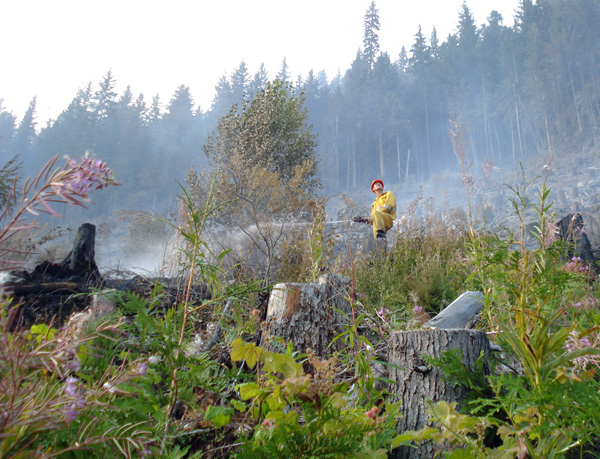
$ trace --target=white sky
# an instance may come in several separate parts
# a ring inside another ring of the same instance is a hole
[[[196,103],[205,111],[210,108],[215,86],[222,75],[230,75],[244,60],[252,77],[263,62],[272,79],[278,71],[285,56],[293,81],[300,74],[306,76],[309,70],[325,70],[330,80],[339,71],[347,70],[362,44],[364,16],[372,0],[11,0],[0,0],[0,98],[4,99],[4,107],[21,118],[33,96],[37,96],[38,127],[42,127],[48,118],[55,118],[64,110],[80,88],[91,82],[95,89],[108,70],[112,70],[119,95],[129,84],[135,96],[143,92],[148,105],[154,95],[158,94],[165,105],[180,84],[189,86]],[[463,0],[376,0],[380,21],[380,46],[394,61],[403,45],[409,50],[420,24],[427,39],[435,25],[440,42],[456,30]],[[484,23],[493,9],[504,16],[504,24],[510,26],[521,0],[466,0],[478,26]]]

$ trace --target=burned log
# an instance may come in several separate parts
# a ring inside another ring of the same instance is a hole
[[[489,374],[490,370],[489,366],[490,344],[485,332],[465,329],[422,329],[413,331],[402,331],[392,333],[389,340],[389,363],[396,365],[389,370],[389,378],[396,382],[390,385],[389,391],[402,401],[401,408],[402,416],[398,424],[398,432],[418,430],[432,423],[427,414],[427,401],[437,402],[441,401],[462,403],[469,388],[445,380],[441,369],[429,364],[425,356],[440,358],[445,351],[455,349],[462,352],[462,364],[473,371],[479,369],[485,374]],[[433,457],[433,445],[425,444],[419,449],[401,447],[394,450],[391,457],[398,459],[412,459]],[[481,356],[483,360],[481,368],[474,364]]]
[[[593,252],[592,247],[586,232],[582,215],[578,213],[574,214],[570,213],[557,222],[555,226],[557,231],[558,237],[569,244],[567,252],[568,257],[579,256],[584,264],[588,266],[590,270],[594,275],[598,275],[599,271],[596,258]]]
[[[11,289],[11,293],[16,296],[23,296],[31,294],[37,294],[57,292],[60,291],[73,293],[77,293],[82,291],[80,284],[73,282],[64,282],[56,281],[58,282],[34,283],[25,285],[17,284],[12,285]]]
[[[78,229],[71,252],[61,263],[53,263],[45,261],[37,265],[31,273],[24,270],[11,272],[12,277],[17,280],[5,286],[12,294],[14,304],[20,304],[20,320],[17,326],[29,326],[36,323],[52,323],[56,326],[61,326],[71,314],[82,311],[88,307],[91,301],[90,297],[80,293],[89,293],[91,288],[100,288],[103,281],[95,262],[95,226],[86,222]]]
[[[301,352],[305,352],[310,349],[318,356],[323,357],[340,349],[343,345],[340,339],[331,344],[335,337],[345,331],[344,327],[351,312],[350,304],[347,299],[351,280],[345,276],[329,274],[320,277],[317,283],[308,284],[290,283],[275,284],[269,299],[266,320],[261,341],[263,346],[268,346],[272,338],[282,338],[285,343],[292,341],[295,349]]]

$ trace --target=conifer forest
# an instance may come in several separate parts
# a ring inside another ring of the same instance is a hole
[[[485,24],[477,25],[466,3],[457,14],[456,32],[446,37],[438,37],[435,30],[428,36],[418,27],[411,46],[393,57],[379,47],[379,14],[374,2],[364,15],[363,43],[357,42],[356,56],[345,71],[330,76],[316,68],[301,76],[290,75],[284,58],[276,78],[291,85],[296,97],[302,97],[317,143],[318,177],[325,178],[325,193],[346,192],[365,187],[376,176],[388,183],[422,182],[437,172],[456,165],[448,132],[449,117],[460,118],[468,130],[469,153],[477,165],[487,160],[508,167],[524,162],[542,152],[557,156],[593,148],[600,120],[599,69],[600,3],[595,0],[524,0],[516,12],[513,26],[507,27],[499,14],[491,10]],[[74,90],[73,100],[57,118],[42,126],[37,124],[35,98],[22,119],[17,119],[7,107],[0,105],[0,157],[7,160],[17,155],[25,167],[45,162],[55,155],[78,155],[87,150],[111,164],[122,184],[119,201],[124,208],[149,208],[164,210],[178,189],[174,180],[183,181],[189,166],[198,171],[209,166],[203,147],[207,137],[217,129],[217,123],[234,106],[237,111],[268,83],[265,67],[252,76],[243,61],[231,75],[223,75],[216,86],[212,106],[205,111],[196,105],[188,87],[180,85],[167,102],[147,94],[134,94],[129,88],[119,95],[114,90],[118,76],[108,71],[102,80]],[[113,211],[113,204],[96,207]]]
[[[163,459],[465,459],[591,459],[600,457],[600,176],[600,0],[521,0],[513,19],[491,10],[485,23],[477,25],[466,1],[457,13],[455,30],[445,38],[416,27],[412,44],[393,56],[380,47],[380,15],[374,0],[366,10],[355,57],[346,70],[330,76],[318,68],[294,77],[284,57],[274,79],[264,65],[252,76],[245,62],[219,79],[210,108],[199,106],[186,83],[175,89],[170,99],[136,93],[109,69],[100,80],[73,89],[74,98],[55,119],[39,123],[34,98],[21,118],[0,101],[0,459],[158,458]],[[458,183],[439,207],[425,187],[443,188],[454,180]],[[502,172],[502,187],[492,174]]]

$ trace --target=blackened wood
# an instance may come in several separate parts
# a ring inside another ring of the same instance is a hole
[[[84,223],[78,228],[72,249],[68,256],[62,261],[61,265],[76,274],[80,274],[88,282],[98,282],[101,278],[99,271],[95,261],[95,243],[96,227],[89,223]]]
[[[75,282],[46,282],[48,283],[30,284],[14,284],[11,288],[11,292],[16,296],[20,296],[37,293],[66,291],[73,293],[85,291],[82,286]]]
[[[579,256],[584,264],[588,266],[593,274],[598,275],[599,271],[596,258],[593,252],[592,247],[586,232],[582,215],[578,213],[574,214],[570,213],[557,222],[555,226],[559,237],[571,245],[568,252],[568,256]]]

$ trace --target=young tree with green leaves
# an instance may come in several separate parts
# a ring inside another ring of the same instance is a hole
[[[204,148],[217,177],[217,199],[232,202],[221,216],[222,223],[236,226],[246,234],[253,244],[266,257],[265,284],[269,283],[270,273],[276,248],[283,236],[284,230],[294,216],[311,204],[320,185],[316,178],[315,137],[307,123],[307,114],[302,96],[295,97],[291,84],[276,80],[245,103],[240,112],[234,104],[227,116],[220,120],[215,134],[209,136]]]

